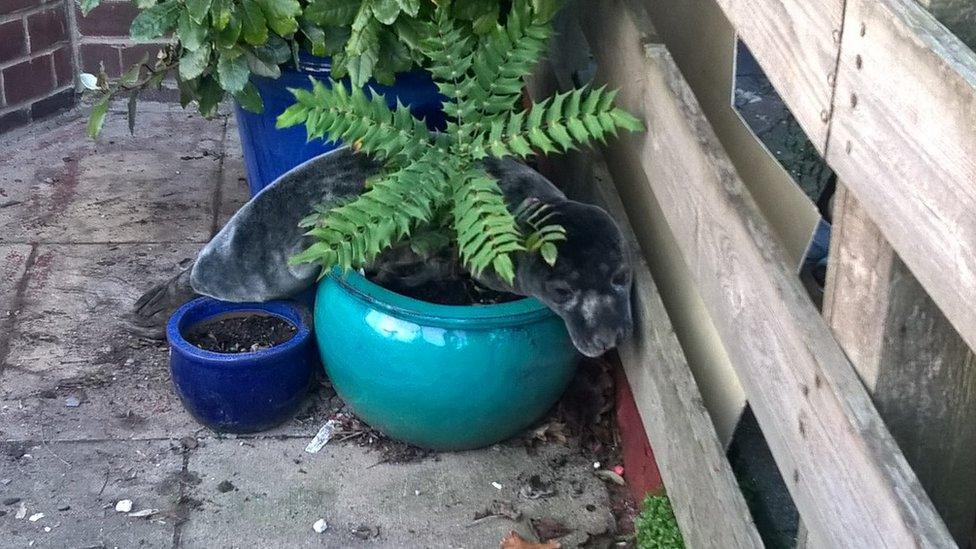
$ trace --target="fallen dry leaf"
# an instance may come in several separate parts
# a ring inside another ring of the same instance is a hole
[[[567,535],[573,531],[572,529],[567,527],[555,519],[546,517],[547,518],[532,519],[531,524],[537,536],[541,540],[553,540]]]
[[[501,540],[500,549],[561,549],[561,544],[554,541],[550,541],[543,543],[536,543],[530,542],[521,537],[517,532],[512,531]]]

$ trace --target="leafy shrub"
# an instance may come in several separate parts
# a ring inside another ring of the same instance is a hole
[[[548,224],[546,213],[538,208],[520,211],[520,220],[508,210],[496,181],[482,167],[480,161],[489,156],[527,158],[539,152],[565,151],[615,133],[618,129],[643,130],[642,122],[612,104],[616,92],[585,88],[563,93],[531,105],[529,109],[519,109],[524,77],[531,72],[545,51],[552,25],[529,6],[529,0],[515,0],[506,21],[480,38],[467,33],[446,8],[440,8],[421,33],[427,38],[419,45],[440,92],[449,99],[443,106],[450,120],[445,133],[431,132],[402,105],[391,111],[382,97],[369,96],[356,86],[350,90],[340,82],[315,82],[312,91],[291,89],[298,101],[278,118],[279,128],[305,124],[309,138],[324,137],[342,141],[384,163],[382,173],[368,182],[368,190],[352,201],[337,207],[321,207],[304,222],[315,242],[293,261],[320,264],[325,274],[336,264],[344,269],[360,268],[393,243],[430,228],[451,236],[464,267],[477,276],[490,269],[509,283],[514,279],[513,252],[537,251],[551,264],[556,261],[557,243],[565,237],[560,226]]]
[[[226,94],[231,94],[247,111],[262,112],[262,99],[250,80],[251,75],[279,78],[282,64],[296,61],[300,47],[318,56],[332,56],[332,73],[335,78],[349,77],[354,87],[361,87],[373,76],[381,83],[392,84],[396,73],[409,70],[424,60],[419,51],[426,27],[437,5],[433,0],[134,0],[141,12],[131,24],[130,35],[137,40],[150,40],[171,34],[173,38],[156,60],[143,59],[114,81],[103,75],[83,75],[82,83],[99,94],[90,119],[89,132],[94,138],[100,131],[111,100],[118,95],[129,96],[129,123],[133,126],[138,94],[148,88],[158,87],[169,74],[175,76],[183,106],[196,102],[202,115],[211,117]],[[442,10],[449,13],[466,37],[489,32],[505,14],[505,3],[497,0],[456,0],[453,4],[441,0]],[[533,0],[534,13],[548,19],[557,8],[560,0]],[[102,0],[80,0],[82,14],[89,14]]]

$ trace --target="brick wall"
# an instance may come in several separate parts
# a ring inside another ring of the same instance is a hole
[[[75,100],[74,85],[74,58],[70,16],[66,0],[0,0],[0,133],[22,125],[73,105]]]
[[[84,17],[76,10],[79,62],[84,72],[97,73],[100,63],[104,63],[105,70],[109,76],[117,76],[128,67],[140,61],[143,56],[148,53],[152,61],[164,42],[154,43],[135,43],[128,38],[130,23],[138,12],[132,0],[102,0],[102,4]]]
[[[97,73],[102,62],[109,76],[118,76],[127,67],[137,62],[147,53],[154,58],[163,42],[136,44],[128,38],[129,26],[137,11],[131,0],[106,0],[86,17],[82,16],[74,0],[0,0],[0,134],[74,105],[76,101],[76,73],[81,72]]]

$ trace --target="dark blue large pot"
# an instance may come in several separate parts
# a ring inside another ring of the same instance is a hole
[[[167,336],[170,346],[170,364],[172,379],[177,393],[189,413],[199,422],[217,431],[237,433],[257,432],[271,428],[289,419],[297,410],[309,388],[315,367],[313,341],[306,313],[292,302],[279,301],[264,303],[227,303],[208,298],[198,298],[184,305],[174,313],[167,325]],[[203,350],[189,343],[182,335],[193,326],[219,316],[237,312],[253,312],[276,315],[297,326],[296,334],[284,344],[254,352],[227,354]]]
[[[264,101],[264,111],[260,114],[251,113],[236,105],[236,112],[249,185],[252,196],[286,172],[305,161],[337,148],[341,144],[325,142],[319,139],[308,142],[304,125],[281,130],[276,128],[277,117],[295,101],[288,88],[311,88],[309,76],[325,81],[331,74],[330,60],[303,53],[299,56],[300,71],[291,64],[282,66],[282,75],[277,79],[253,76],[252,80]],[[383,94],[392,109],[398,100],[410,108],[415,117],[424,119],[431,128],[444,128],[447,122],[441,106],[442,98],[427,71],[414,71],[398,75],[392,88],[371,81],[367,87]]]

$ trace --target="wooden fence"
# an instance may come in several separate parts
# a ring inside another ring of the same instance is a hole
[[[645,135],[623,135],[600,155],[578,155],[554,166],[563,181],[590,194],[624,222],[640,257],[636,275],[636,334],[619,349],[680,525],[690,547],[756,547],[762,544],[727,460],[716,426],[723,423],[707,410],[699,388],[709,371],[689,368],[690,342],[669,318],[681,314],[658,289],[660,271],[693,289],[745,399],[749,401],[804,523],[803,543],[819,547],[967,547],[976,517],[976,365],[971,350],[976,344],[976,55],[912,0],[585,0],[576,3],[579,27],[561,33],[553,49],[565,58],[586,48],[598,65],[598,78],[620,89],[619,102],[645,119],[650,130]],[[691,13],[681,24],[695,30],[698,14],[714,8],[749,47],[790,110],[841,181],[834,207],[834,227],[823,316],[801,286],[779,221],[770,222],[775,202],[755,194],[744,174],[755,174],[739,152],[741,138],[701,104],[710,90],[688,84],[701,75],[685,75],[668,48],[697,37],[676,31],[676,14]],[[551,86],[568,85],[569,69],[558,58],[550,62]]]

